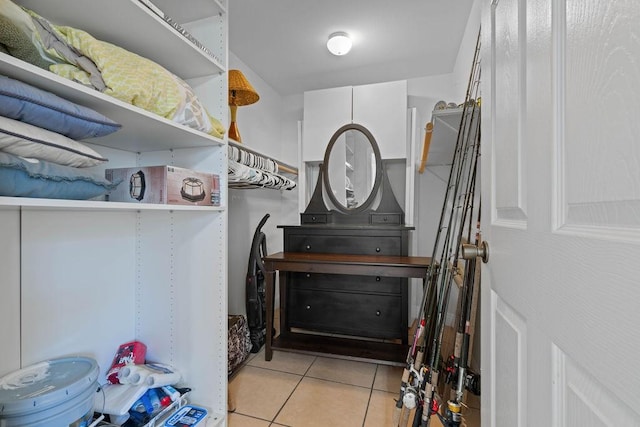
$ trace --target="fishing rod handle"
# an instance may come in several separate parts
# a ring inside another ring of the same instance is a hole
[[[399,425],[401,427],[408,427],[410,413],[411,411],[408,407],[404,407],[402,414],[402,418]]]

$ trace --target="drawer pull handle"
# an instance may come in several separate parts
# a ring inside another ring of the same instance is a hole
[[[312,221],[316,222],[314,221],[316,221],[316,217],[314,216],[312,216]]]
[[[375,251],[376,249],[376,253],[377,251],[378,253],[382,250],[378,247],[376,247]]]
[[[306,277],[309,278],[310,278],[311,274],[310,273],[306,273]]]
[[[305,248],[306,250],[310,250],[311,248],[311,246],[310,245],[306,245]]]
[[[311,308],[310,304],[309,306],[308,304],[306,307],[307,310],[310,310]]]
[[[381,277],[380,276],[376,276],[376,282],[380,282],[381,281]]]
[[[380,317],[379,316],[381,315],[381,311],[379,310],[376,311],[376,316]]]

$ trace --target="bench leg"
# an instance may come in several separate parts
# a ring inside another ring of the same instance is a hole
[[[272,348],[273,332],[274,310],[275,275],[275,271],[268,271],[265,278],[266,294],[266,332],[265,355],[265,361],[272,361],[273,352]]]

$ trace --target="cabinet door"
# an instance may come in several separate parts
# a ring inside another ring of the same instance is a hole
[[[379,147],[382,159],[395,159],[406,158],[407,150],[407,81],[396,81],[383,83],[357,86],[353,86],[353,122],[362,125],[371,131]]]
[[[304,92],[303,136],[302,157],[304,162],[323,161],[325,150],[333,134],[342,126],[351,122],[352,112],[352,88],[348,86],[323,90]]]

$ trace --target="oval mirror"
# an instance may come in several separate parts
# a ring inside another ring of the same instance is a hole
[[[327,147],[324,158],[324,183],[326,192],[335,207],[344,212],[358,212],[370,206],[378,191],[382,176],[380,151],[372,134],[363,126],[356,124],[348,124],[337,130],[332,137]]]

